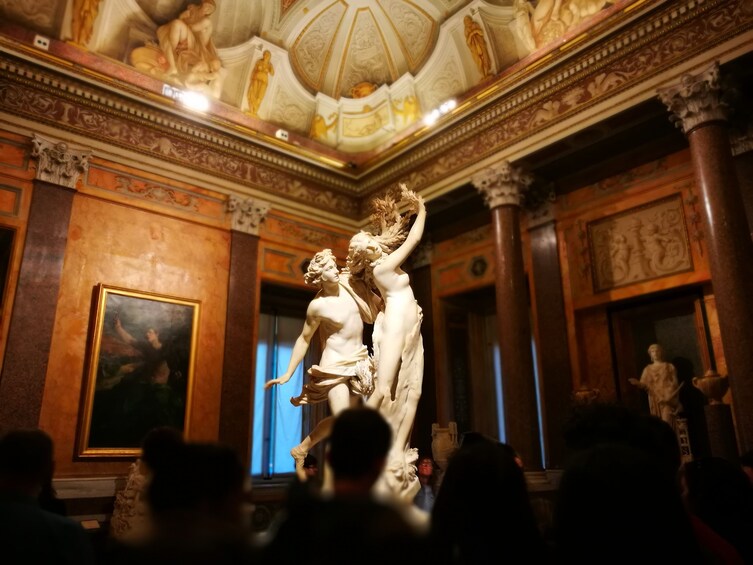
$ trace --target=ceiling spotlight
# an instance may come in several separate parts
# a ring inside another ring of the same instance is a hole
[[[204,112],[209,109],[209,99],[202,94],[191,91],[185,91],[179,101],[188,108],[197,111]]]
[[[177,101],[189,109],[201,112],[205,112],[209,109],[210,103],[208,98],[204,95],[198,92],[192,91],[184,91],[166,84],[164,84],[162,90],[162,94],[171,98]]]
[[[439,107],[434,109],[425,116],[423,121],[426,126],[430,126],[437,122],[437,121],[441,116],[446,114],[454,109],[457,105],[456,101],[453,98],[442,103]]]

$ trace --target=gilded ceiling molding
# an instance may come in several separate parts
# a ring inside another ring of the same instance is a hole
[[[479,110],[471,116],[394,159],[364,180],[364,192],[375,191],[399,178],[406,179],[405,171],[412,171],[405,181],[418,189],[426,188],[563,121],[629,89],[651,80],[654,76],[707,51],[712,47],[753,28],[753,3],[748,0],[683,0],[634,23],[619,33],[601,40],[582,51],[577,58],[561,62],[522,87]],[[510,76],[509,86],[525,79],[527,71]]]
[[[722,86],[719,63],[717,62],[696,75],[689,73],[682,75],[679,84],[660,90],[658,96],[672,114],[671,119],[686,135],[699,126],[712,121],[718,121],[727,122],[732,112],[732,108],[725,98],[728,93]]]
[[[533,182],[533,177],[521,168],[513,165],[505,160],[484,169],[472,177],[471,182],[484,199],[486,205],[491,209],[501,206],[522,206],[525,194]]]
[[[75,189],[80,175],[88,170],[88,161],[92,151],[78,150],[73,150],[65,143],[61,141],[55,141],[33,134],[32,142],[33,146],[31,155],[38,160],[35,179],[68,188]]]
[[[158,110],[100,89],[83,85],[78,81],[41,71],[34,65],[8,58],[0,54],[0,110],[57,128],[72,131],[100,141],[213,174],[234,181],[350,217],[356,216],[358,209],[358,197],[334,191],[332,187],[352,193],[353,184],[344,178],[279,152],[268,150],[253,142],[248,142],[163,111]]]
[[[267,214],[271,208],[270,204],[261,200],[252,198],[241,199],[235,196],[230,196],[227,205],[227,211],[232,214],[232,230],[258,236],[261,223],[265,220]]]

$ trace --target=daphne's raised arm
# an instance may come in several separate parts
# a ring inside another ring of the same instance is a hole
[[[411,211],[416,211],[416,217],[412,226],[406,238],[402,244],[390,254],[385,263],[396,269],[405,262],[410,254],[417,246],[420,242],[422,237],[425,224],[426,214],[424,199],[401,183],[400,186],[402,190],[401,196],[403,201],[409,201]]]

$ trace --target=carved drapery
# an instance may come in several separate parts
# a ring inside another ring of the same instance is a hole
[[[727,121],[731,113],[731,107],[728,101],[730,90],[723,88],[720,77],[720,68],[718,62],[696,75],[688,74],[683,75],[679,84],[659,91],[659,97],[672,113],[671,120],[687,134],[703,123],[711,121]]]
[[[259,235],[259,229],[266,216],[270,209],[270,204],[261,200],[251,198],[241,199],[231,195],[227,204],[227,209],[232,215],[232,229],[252,235]]]
[[[513,165],[508,161],[504,160],[481,171],[472,177],[472,183],[483,197],[486,204],[490,209],[505,205],[522,206],[524,195],[532,183],[533,177],[520,168]]]
[[[92,151],[81,151],[71,150],[67,144],[61,141],[53,141],[34,134],[32,139],[33,147],[31,155],[38,159],[36,179],[39,180],[73,189],[76,185],[80,175],[88,169],[88,161]]]

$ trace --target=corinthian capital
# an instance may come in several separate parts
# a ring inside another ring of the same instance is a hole
[[[696,75],[686,74],[682,76],[678,85],[659,90],[658,95],[660,99],[672,113],[671,120],[687,134],[696,127],[710,121],[727,121],[732,111],[727,99],[730,92],[725,88],[720,79],[720,68],[718,62]]]
[[[232,215],[232,228],[233,230],[255,235],[259,235],[259,228],[270,208],[270,204],[260,200],[251,198],[241,199],[235,196],[230,196],[227,205],[227,209]]]
[[[88,169],[88,160],[92,151],[78,151],[70,150],[67,144],[60,141],[56,142],[34,134],[32,139],[33,147],[31,155],[38,159],[36,179],[69,188],[75,188],[79,175]]]
[[[518,167],[513,166],[509,161],[505,160],[484,169],[471,178],[473,184],[483,197],[487,206],[491,209],[504,205],[522,206],[523,196],[533,181],[533,177]]]

